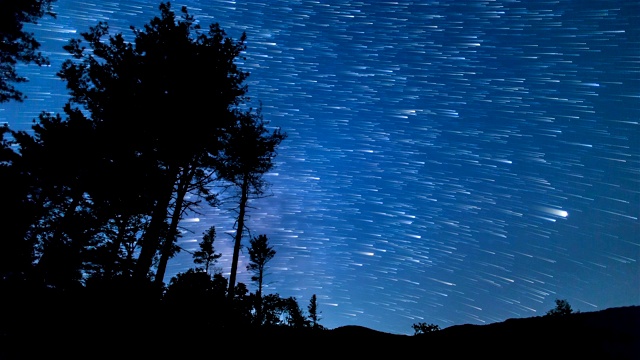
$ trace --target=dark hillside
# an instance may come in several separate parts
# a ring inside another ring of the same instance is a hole
[[[548,316],[514,319],[487,325],[457,325],[427,334],[413,336],[390,334],[359,326],[345,326],[330,330],[295,329],[288,327],[246,330],[238,329],[224,333],[213,333],[184,318],[160,322],[138,317],[144,324],[131,324],[117,329],[108,320],[101,324],[83,323],[81,319],[70,322],[62,321],[63,316],[57,316],[57,324],[33,324],[33,328],[23,324],[20,333],[4,332],[1,359],[25,359],[58,357],[90,359],[99,358],[170,358],[186,359],[221,356],[229,349],[233,349],[234,357],[272,356],[276,358],[312,357],[331,358],[341,357],[372,358],[386,357],[394,359],[429,358],[489,357],[493,359],[539,358],[550,359],[640,359],[640,306],[630,306],[554,317]]]
[[[547,316],[507,320],[503,322],[480,326],[476,325],[453,326],[437,332],[413,338],[419,341],[425,341],[421,345],[440,353],[467,355],[486,354],[495,357],[507,358],[520,356],[550,358],[565,358],[634,359],[640,358],[640,306],[613,308],[595,312],[575,313],[570,315],[555,317]]]
[[[314,349],[314,353],[329,357],[338,354],[353,356],[376,358],[384,355],[392,358],[435,357],[464,357],[488,356],[493,359],[539,358],[550,359],[562,358],[567,359],[589,358],[594,359],[640,359],[640,306],[607,309],[595,312],[587,312],[555,317],[545,316],[507,320],[503,322],[486,325],[462,325],[449,327],[435,332],[414,336],[389,334],[357,326],[345,326],[324,332],[320,335],[314,334],[298,338],[299,343]]]

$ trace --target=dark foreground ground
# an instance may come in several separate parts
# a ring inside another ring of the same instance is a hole
[[[115,327],[116,323],[107,321],[101,324],[89,323],[79,326],[65,324],[63,316],[57,318],[58,323],[32,327],[25,323],[15,329],[6,329],[2,336],[0,359],[242,359],[280,358],[303,359],[317,358],[340,359],[464,359],[482,358],[501,359],[640,359],[640,306],[631,306],[553,317],[547,316],[517,319],[486,325],[467,325],[453,326],[428,334],[413,336],[389,334],[357,326],[346,326],[324,331],[305,331],[282,328],[259,331],[239,331],[222,334],[208,332],[198,327],[196,323],[155,323],[138,326]]]

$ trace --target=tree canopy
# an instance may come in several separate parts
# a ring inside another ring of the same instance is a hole
[[[0,1],[0,74],[0,103],[12,100],[23,101],[26,96],[13,85],[29,81],[26,77],[19,75],[16,68],[17,63],[33,63],[39,65],[49,65],[49,59],[38,51],[41,45],[32,33],[25,31],[24,24],[35,24],[45,15],[56,17],[52,10],[52,4],[57,0],[21,0],[17,1]]]
[[[561,316],[568,315],[573,313],[573,309],[569,303],[566,299],[556,299],[555,302],[556,306],[552,309],[548,311],[547,311],[546,315],[549,316]]]
[[[108,24],[100,23],[82,35],[82,39],[74,39],[65,48],[74,58],[66,61],[58,75],[67,82],[71,97],[66,113],[88,113],[97,134],[96,142],[101,144],[97,162],[107,164],[102,168],[125,179],[132,178],[143,191],[144,196],[133,196],[145,218],[147,229],[142,235],[135,272],[138,279],[147,277],[156,256],[160,256],[154,281],[162,284],[167,262],[177,250],[175,243],[179,235],[179,222],[194,204],[184,198],[190,193],[206,199],[213,197],[206,185],[215,179],[217,159],[227,145],[229,129],[233,127],[236,120],[235,108],[242,103],[247,89],[243,82],[248,74],[237,67],[236,60],[244,49],[245,34],[238,42],[230,39],[218,24],[212,24],[205,32],[183,6],[180,18],[175,15],[169,3],[161,3],[160,16],[153,19],[141,29],[131,28],[135,37],[132,43],[126,42],[121,33],[110,36]],[[90,53],[83,43],[89,44]]]
[[[236,65],[245,49],[245,33],[238,40],[230,39],[217,22],[204,29],[183,6],[179,16],[171,10],[171,3],[160,3],[159,14],[141,28],[132,27],[133,41],[127,41],[122,33],[110,34],[108,23],[100,22],[63,47],[72,56],[64,62],[57,76],[65,81],[70,97],[61,114],[42,113],[33,126],[33,135],[3,129],[3,135],[10,134],[15,140],[3,140],[3,174],[15,184],[17,191],[6,205],[18,211],[8,220],[6,236],[13,250],[20,253],[21,264],[2,270],[4,274],[32,271],[45,285],[61,288],[80,286],[86,277],[133,277],[141,281],[152,280],[162,288],[168,260],[180,249],[175,243],[181,235],[181,219],[197,212],[203,203],[217,206],[217,194],[211,184],[225,182],[233,183],[239,172],[251,181],[252,189],[261,190],[264,186],[259,177],[272,168],[276,149],[284,135],[277,129],[270,134],[260,114],[245,109],[247,86],[243,83],[249,74]]]
[[[214,264],[222,255],[221,253],[215,253],[214,242],[216,238],[216,231],[215,226],[211,226],[203,235],[202,241],[199,244],[199,250],[193,253],[194,263],[200,265],[204,265],[204,269],[206,273],[209,273],[210,266]]]
[[[3,250],[0,254],[0,290],[9,295],[16,309],[26,310],[23,300],[29,298],[66,309],[82,303],[77,313],[106,311],[117,320],[137,313],[142,324],[154,313],[164,320],[176,317],[184,306],[196,306],[199,313],[187,323],[220,329],[256,325],[310,327],[310,322],[293,297],[282,298],[277,294],[261,295],[265,264],[276,255],[265,234],[251,240],[249,269],[259,284],[257,293],[251,293],[245,284],[234,281],[243,229],[248,228],[244,213],[250,199],[261,198],[269,184],[262,177],[273,168],[278,146],[287,137],[279,128],[269,129],[260,109],[249,108],[245,80],[249,74],[235,65],[245,49],[245,35],[232,40],[216,22],[204,30],[184,6],[178,16],[172,11],[170,3],[160,3],[159,14],[141,28],[131,27],[133,41],[127,41],[122,33],[112,34],[107,23],[100,22],[63,47],[71,55],[56,74],[65,81],[70,97],[60,113],[42,112],[34,122],[31,133],[0,128],[0,174],[9,186],[3,205],[10,215],[1,218]],[[175,276],[165,285],[164,277],[169,259],[182,248],[176,243],[182,234],[181,219],[199,212],[203,206],[219,206],[218,191],[229,188],[237,189],[238,219],[234,245],[234,260],[229,280],[218,271],[211,275],[210,268],[222,255],[214,250],[215,225],[203,233],[200,249],[192,254],[196,266]],[[2,58],[2,65],[11,65],[13,61]],[[48,5],[52,0],[33,4]]]
[[[277,153],[277,148],[287,135],[278,129],[270,132],[266,125],[260,108],[255,111],[251,109],[244,111],[236,111],[236,121],[227,133],[228,139],[227,145],[220,158],[219,174],[222,179],[226,181],[238,191],[238,201],[236,227],[236,231],[234,239],[234,248],[229,287],[229,297],[232,298],[236,279],[237,268],[242,239],[246,225],[245,222],[246,210],[250,199],[262,196],[269,184],[265,181],[263,175],[272,169],[274,165],[274,159]]]

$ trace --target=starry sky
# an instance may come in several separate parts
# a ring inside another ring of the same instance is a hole
[[[216,22],[234,39],[247,32],[246,59],[238,64],[251,74],[247,81],[250,99],[262,102],[265,121],[289,134],[277,154],[275,167],[267,176],[269,197],[252,201],[247,220],[252,236],[265,233],[277,254],[269,264],[264,292],[296,297],[303,310],[316,293],[322,326],[359,325],[386,332],[413,335],[412,324],[423,322],[446,327],[462,324],[487,324],[513,318],[540,316],[555,306],[555,299],[567,299],[573,309],[585,312],[640,303],[640,3],[634,0],[561,0],[349,1],[345,0],[237,1],[196,0],[171,3],[176,14],[184,4],[203,26]],[[0,122],[25,131],[42,110],[61,113],[67,94],[63,82],[54,75],[68,55],[61,47],[99,21],[107,21],[113,33],[131,36],[130,25],[141,26],[159,13],[157,0],[58,0],[54,8],[58,19],[44,18],[33,29],[51,63],[51,67],[18,66],[31,82],[19,87],[29,97],[24,103],[0,103]],[[214,247],[223,254],[216,267],[229,276],[235,204],[228,200],[219,208],[202,208],[186,217],[179,245],[185,249],[170,261],[166,279],[193,266],[191,254],[206,229],[215,224],[218,234]],[[246,271],[247,251],[240,258],[238,279],[256,291]]]

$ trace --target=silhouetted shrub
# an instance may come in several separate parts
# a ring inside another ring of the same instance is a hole
[[[561,299],[557,299],[555,300],[556,306],[554,309],[549,310],[546,314],[548,316],[560,316],[567,315],[573,313],[573,311],[570,305],[567,300]]]
[[[427,324],[423,322],[415,324],[411,325],[415,332],[414,335],[416,335],[423,334],[440,330],[440,326],[433,324]]]

